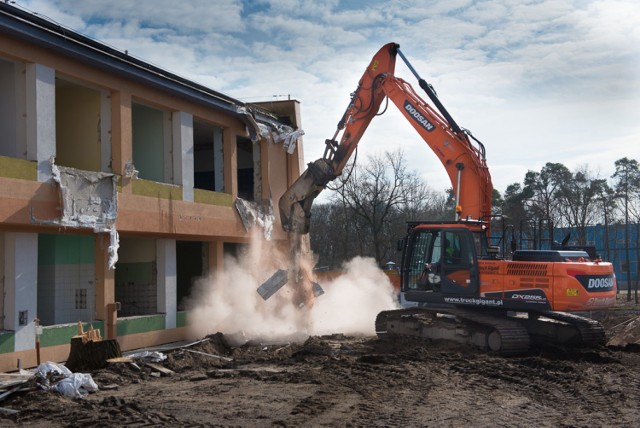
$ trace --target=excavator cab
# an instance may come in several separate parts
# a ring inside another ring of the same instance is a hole
[[[456,224],[449,225],[444,223],[429,225],[424,224],[411,228],[405,242],[403,258],[402,285],[402,299],[411,302],[441,302],[445,296],[477,296],[479,292],[479,273],[477,259],[476,240],[472,231],[466,228]]]

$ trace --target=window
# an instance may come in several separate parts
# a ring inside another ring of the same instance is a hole
[[[132,142],[133,160],[135,167],[138,171],[138,178],[161,182],[171,183],[173,179],[172,174],[172,165],[169,150],[171,138],[169,116],[167,112],[145,105],[137,103],[132,103]]]
[[[56,158],[56,164],[64,166],[89,171],[102,171],[109,172],[111,159],[110,146],[110,108],[107,94],[95,89],[91,88],[57,77],[55,82]]]

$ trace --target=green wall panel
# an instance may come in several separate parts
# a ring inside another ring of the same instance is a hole
[[[38,237],[38,264],[42,266],[47,265],[88,264],[94,264],[95,260],[94,243],[94,237],[82,235],[66,235],[40,234]]]
[[[60,325],[43,327],[43,333],[40,337],[40,343],[41,347],[64,345],[70,344],[70,339],[78,333],[78,328],[77,324],[66,324],[64,325]],[[102,321],[95,321],[91,323],[83,323],[83,328],[85,332],[90,330],[91,325],[94,330],[100,330],[102,338],[104,335],[104,325]]]
[[[115,271],[115,278],[116,284],[124,283],[145,284],[151,284],[155,282],[153,275],[154,271],[153,262],[135,262],[133,263],[118,263],[117,268]]]
[[[119,319],[117,322],[117,336],[125,336],[131,334],[143,333],[165,329],[165,316],[161,314],[158,315],[135,317],[124,319]]]
[[[0,333],[0,353],[9,353],[14,351],[15,347],[15,332],[9,331]]]
[[[176,313],[176,327],[185,327],[187,324],[187,312],[183,311],[180,311]]]

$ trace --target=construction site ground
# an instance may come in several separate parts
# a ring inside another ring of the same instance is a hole
[[[44,426],[48,427],[105,426],[439,426],[546,426],[551,427],[640,426],[640,345],[634,344],[640,337],[640,313],[637,306],[623,301],[619,309],[591,314],[606,326],[610,341],[608,346],[590,350],[552,348],[538,349],[517,357],[503,357],[466,347],[418,340],[381,341],[374,337],[347,337],[339,334],[310,338],[303,343],[251,343],[231,348],[223,334],[212,335],[195,345],[163,352],[168,358],[159,364],[167,374],[144,364],[112,363],[109,367],[90,373],[101,389],[82,398],[71,398],[38,389],[13,393],[0,404],[19,413],[1,416],[0,426]]]

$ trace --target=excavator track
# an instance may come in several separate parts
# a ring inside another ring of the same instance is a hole
[[[380,312],[376,319],[376,332],[379,338],[384,339],[392,337],[417,337],[436,340],[447,340],[467,344],[504,355],[512,355],[521,354],[527,351],[530,345],[529,334],[525,326],[518,322],[507,318],[499,314],[481,313],[477,311],[455,308],[411,308]]]
[[[606,340],[606,333],[604,327],[597,321],[590,318],[563,312],[542,312],[537,318],[533,318],[528,327],[532,335],[544,342],[549,342],[554,344],[575,346],[580,347],[597,347],[605,344]],[[534,323],[543,323],[544,328],[534,325]],[[540,318],[545,318],[551,320],[545,322],[540,320]],[[545,334],[539,335],[542,330]]]
[[[595,320],[574,314],[559,312],[549,312],[533,313],[523,317],[508,316],[506,312],[488,312],[458,308],[430,308],[422,307],[384,311],[379,313],[376,319],[376,334],[381,339],[396,337],[416,337],[435,340],[444,340],[471,345],[506,356],[522,354],[528,351],[531,343],[581,347],[597,347],[606,343],[606,335],[603,326]]]

